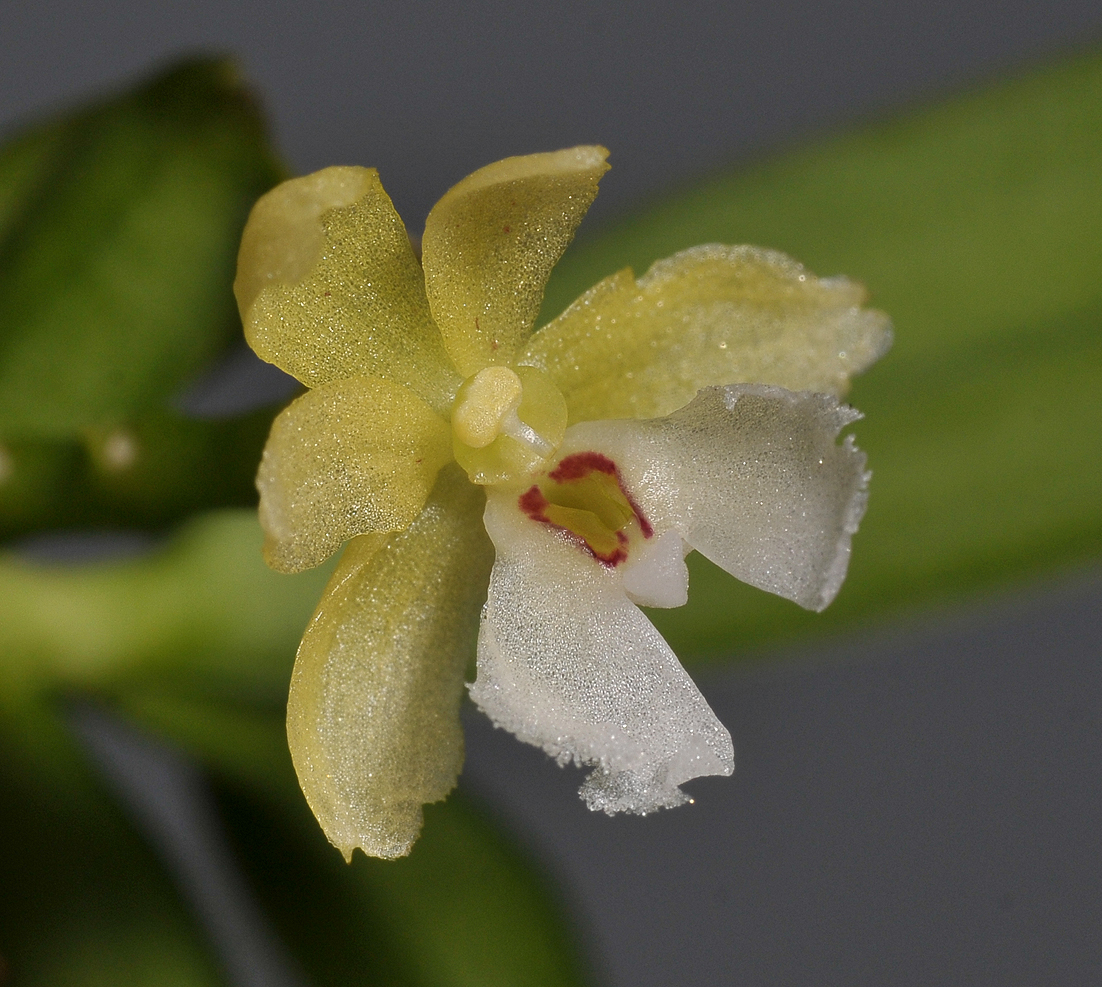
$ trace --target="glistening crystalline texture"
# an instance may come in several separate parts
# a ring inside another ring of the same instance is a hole
[[[670,649],[643,613],[626,598],[618,570],[603,566],[561,532],[531,521],[516,509],[515,493],[490,487],[485,520],[496,554],[478,640],[478,678],[470,688],[472,699],[497,724],[560,760],[595,766],[580,792],[591,809],[645,813],[687,801],[678,785],[696,776],[732,773],[734,762],[732,741]]]
[[[308,802],[330,840],[349,858],[355,846],[374,856],[393,858],[407,854],[422,825],[422,805],[443,798],[453,787],[462,763],[463,745],[458,713],[464,672],[474,645],[476,621],[492,558],[492,548],[480,522],[485,499],[453,466],[444,469],[422,513],[406,531],[392,535],[365,535],[350,542],[306,632],[297,655],[288,705],[288,735],[295,768]]]
[[[676,530],[684,541],[740,580],[792,600],[809,609],[821,610],[832,600],[845,576],[851,540],[866,507],[866,458],[848,437],[839,445],[835,440],[840,430],[861,416],[826,394],[796,393],[759,384],[706,388],[689,405],[662,419],[586,422],[569,428],[560,454],[596,448],[616,462],[627,488],[657,532]]]
[[[598,147],[577,147],[561,151],[508,158],[478,170],[451,188],[429,213],[423,237],[423,259],[428,300],[451,360],[466,377],[491,364],[510,364],[530,332],[540,307],[547,279],[595,197],[599,179],[608,170],[606,149]]]
[[[335,166],[282,184],[257,201],[244,232],[234,286],[248,341],[257,354],[312,388],[332,380],[364,375],[380,376],[408,386],[439,413],[446,413],[459,381],[447,359],[439,333],[430,316],[422,273],[406,232],[374,169]]]
[[[837,592],[865,501],[865,457],[839,431],[858,416],[836,400],[891,340],[885,316],[862,309],[864,289],[842,278],[818,279],[786,256],[749,247],[702,246],[657,263],[638,282],[628,270],[605,280],[533,337],[532,330],[549,274],[593,199],[606,166],[604,148],[583,147],[499,161],[460,181],[432,210],[424,232],[422,269],[374,170],[333,168],[280,186],[258,203],[245,231],[235,287],[249,339],[258,353],[314,388],[276,418],[258,478],[268,561],[284,571],[312,566],[351,539],[299,649],[288,710],[290,745],[303,790],[328,836],[347,857],[357,845],[370,855],[392,858],[407,853],[421,825],[421,808],[452,788],[463,756],[457,709],[479,604],[478,674],[470,695],[495,722],[560,759],[593,767],[580,793],[593,809],[643,813],[686,801],[680,786],[694,777],[733,771],[732,742],[640,606],[680,606],[687,599],[686,551],[696,548],[740,579],[817,610]]]
[[[451,459],[451,430],[420,398],[396,383],[378,378],[359,377],[325,384],[302,395],[275,419],[256,479],[260,495],[260,519],[266,535],[265,556],[271,567],[292,573],[320,564],[349,538],[362,533],[404,529],[419,513],[441,467]]]
[[[603,280],[531,338],[518,361],[547,370],[566,398],[571,423],[612,418],[647,418],[665,415],[687,404],[702,387],[740,382],[772,384],[795,391],[804,390],[843,395],[850,379],[884,353],[892,340],[884,313],[861,308],[866,296],[864,288],[844,278],[818,278],[783,254],[752,247],[707,245],[687,250],[654,264],[637,282],[628,268]]]

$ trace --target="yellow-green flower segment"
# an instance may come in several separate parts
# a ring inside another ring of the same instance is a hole
[[[676,606],[686,602],[686,552],[697,549],[739,578],[817,610],[829,603],[845,575],[849,543],[866,504],[864,456],[836,435],[858,415],[838,402],[849,380],[886,350],[890,337],[885,316],[862,308],[864,290],[843,278],[817,279],[783,255],[748,247],[702,246],[658,263],[640,280],[628,269],[604,280],[543,329],[532,332],[548,276],[595,196],[608,154],[602,147],[579,148],[500,160],[451,188],[427,217],[421,264],[375,170],[342,166],[286,182],[258,201],[243,235],[235,289],[249,341],[257,353],[310,387],[274,423],[258,476],[266,559],[288,573],[316,565],[348,543],[299,648],[287,709],[290,747],[305,795],[329,838],[349,858],[354,847],[388,859],[408,853],[422,825],[422,805],[446,796],[463,762],[459,712],[468,657],[477,646],[478,672],[469,694],[495,722],[560,759],[594,767],[580,793],[592,808],[643,813],[687,799],[678,786],[695,776],[733,771],[732,740],[637,605]]]

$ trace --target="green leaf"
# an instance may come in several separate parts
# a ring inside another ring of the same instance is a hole
[[[650,615],[682,657],[730,655],[736,647],[853,625],[1099,557],[1102,544],[1102,193],[1102,54],[1094,52],[759,163],[677,194],[570,251],[556,270],[544,314],[553,314],[599,278],[629,263],[642,271],[654,260],[700,242],[747,242],[783,249],[822,275],[841,273],[867,282],[875,305],[891,314],[897,331],[894,350],[855,385],[850,399],[867,417],[853,429],[873,472],[869,512],[854,542],[850,575],[836,602],[821,616],[740,585],[694,555],[689,606]]]
[[[316,987],[380,984],[394,987],[578,987],[586,982],[568,925],[549,893],[546,879],[476,806],[460,794],[428,809],[426,831],[411,857],[395,864],[356,856],[351,866],[329,845],[301,796],[288,753],[280,712],[136,689],[123,696],[130,715],[206,761],[215,778],[222,814],[261,911]],[[45,701],[0,705],[0,883],[0,950],[14,983],[31,987],[64,984],[76,987],[212,987],[223,982],[207,942],[152,851],[144,846]]]
[[[287,747],[282,713],[295,647],[329,573],[323,569],[292,577],[270,572],[260,558],[261,533],[254,512],[226,511],[199,517],[161,550],[141,559],[81,566],[40,565],[8,555],[0,565],[0,713],[32,705],[57,689],[94,689],[99,696],[113,695],[131,715],[190,750],[217,772],[245,859],[270,913],[318,984],[378,983],[420,985],[567,985],[580,983],[579,965],[560,913],[547,899],[545,882],[485,817],[460,796],[427,810],[425,830],[410,859],[397,863],[356,859],[350,868],[327,842],[298,789]],[[40,751],[42,773],[52,772],[54,757],[39,743],[26,743],[27,750]],[[81,825],[76,808],[70,825]]]
[[[549,892],[548,882],[483,813],[459,792],[445,802],[427,807],[424,831],[409,858],[394,862],[355,856],[350,866],[327,841],[301,795],[289,757],[282,714],[188,698],[154,689],[125,691],[121,699],[128,713],[168,736],[204,760],[217,777],[221,803],[241,859],[269,917],[317,987],[374,984],[398,987],[575,987],[585,981],[568,926]]]
[[[29,706],[4,709],[0,724],[0,870],[0,951],[10,983],[26,987],[115,987],[124,983],[136,987],[218,987],[222,982],[201,935],[153,854],[143,845],[88,772],[81,756],[48,709]]]
[[[268,148],[259,114],[231,64],[208,61],[183,64],[131,93],[24,134],[0,152],[0,432],[7,441],[36,437],[69,438],[89,428],[110,428],[165,399],[241,331],[230,288],[241,229],[252,202],[282,176]]]
[[[59,125],[32,128],[17,136],[0,149],[0,242],[7,241],[26,201],[33,197],[44,173],[48,171],[59,154],[65,138],[66,127]]]
[[[17,439],[0,446],[0,540],[56,529],[160,529],[198,511],[219,507],[256,505],[257,497],[254,478],[273,415],[269,408],[233,420],[190,420],[169,410],[155,408],[111,428],[86,430],[78,439]]]
[[[59,687],[103,689],[150,679],[177,681],[181,687],[201,687],[208,692],[274,702],[284,702],[295,649],[328,577],[331,565],[291,577],[268,570],[261,557],[262,534],[254,510],[229,510],[199,516],[158,549],[140,558],[77,565],[45,564],[0,551],[0,696],[26,694]]]

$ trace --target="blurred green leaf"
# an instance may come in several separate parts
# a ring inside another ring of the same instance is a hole
[[[241,229],[253,201],[283,176],[269,150],[259,113],[232,65],[217,60],[183,64],[131,93],[19,136],[0,152],[0,432],[5,441],[39,437],[72,438],[87,429],[110,429],[165,399],[241,331],[230,288]]]
[[[181,65],[124,96],[26,132],[0,150],[0,540],[61,527],[162,528],[198,510],[256,503],[253,476],[273,413],[267,409],[234,421],[194,421],[170,410],[169,399],[241,331],[230,288],[240,230],[253,200],[281,177],[281,170],[267,147],[262,120],[229,63],[204,61]]]
[[[111,528],[157,530],[197,512],[215,507],[255,505],[257,497],[253,479],[274,413],[267,408],[239,418],[213,421],[188,419],[172,411],[155,408],[109,429],[87,429],[79,439],[17,439],[0,446],[5,476],[0,485],[0,540],[55,529]]]
[[[20,134],[0,148],[0,243],[7,241],[26,201],[31,198],[57,155],[66,135],[66,128],[62,125],[34,127]]]
[[[289,759],[282,712],[295,648],[328,574],[324,569],[291,578],[268,571],[260,556],[261,534],[254,511],[224,511],[198,518],[169,544],[145,558],[81,566],[36,564],[10,555],[0,561],[0,694],[13,709],[35,704],[59,687],[93,689],[99,696],[114,695],[131,716],[182,745],[222,778],[225,804],[238,831],[241,852],[274,920],[319,985],[359,983],[426,985],[568,985],[583,982],[559,911],[547,901],[547,889],[529,864],[474,807],[458,797],[428,809],[425,833],[410,859],[395,864],[356,857],[350,868],[327,842],[302,797]],[[51,755],[37,743],[27,743],[43,757],[44,774],[52,773]],[[79,809],[74,806],[70,825],[79,825]]]
[[[654,205],[567,253],[554,275],[544,314],[552,314],[600,277],[631,263],[641,272],[654,260],[700,242],[749,242],[785,250],[820,274],[844,273],[868,284],[875,305],[891,314],[897,331],[894,350],[855,384],[850,401],[868,416],[853,429],[874,473],[868,514],[854,542],[850,575],[833,607],[820,616],[736,583],[698,556],[691,557],[690,604],[650,614],[680,656],[721,656],[748,644],[846,626],[1098,557],[1102,547],[1102,202],[1102,55],[1094,52],[717,177]]]
[[[156,550],[140,558],[74,565],[42,563],[0,551],[0,694],[31,694],[60,686],[103,689],[153,678],[224,695],[283,703],[295,649],[331,569],[330,565],[291,577],[270,571],[261,558],[262,537],[255,511],[229,510],[199,516]]]
[[[549,897],[548,881],[462,793],[453,793],[446,802],[426,807],[426,826],[410,857],[393,863],[356,855],[349,866],[327,841],[301,795],[288,752],[282,714],[138,688],[121,697],[128,714],[175,740],[205,761],[216,777],[223,809],[243,863],[269,917],[317,987],[371,984],[416,987],[564,987],[586,982],[563,915]]]
[[[57,721],[46,709],[35,704],[5,709],[0,722],[0,843],[0,953],[6,964],[5,981],[20,987],[115,987],[218,987],[223,981],[211,962],[204,940],[152,853],[141,843],[103,791],[87,773],[83,759]]]
[[[411,857],[396,864],[357,856],[350,867],[324,837],[301,795],[287,749],[281,701],[262,704],[215,698],[197,681],[184,688],[128,679],[118,695],[127,714],[205,763],[215,778],[223,817],[263,912],[316,987],[378,984],[392,987],[576,987],[587,982],[566,920],[549,895],[549,883],[480,810],[459,794],[427,810],[426,832]],[[55,716],[50,689],[37,694],[3,694],[0,704],[0,781],[6,795],[0,807],[0,951],[18,985],[213,987],[223,982],[205,942],[154,854],[144,847]]]

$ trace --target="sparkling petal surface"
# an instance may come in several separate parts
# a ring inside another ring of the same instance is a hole
[[[423,259],[428,300],[450,357],[465,377],[491,364],[509,364],[530,333],[551,270],[561,256],[596,195],[599,178],[607,169],[607,150],[597,147],[579,147],[556,152],[508,158],[476,171],[453,187],[434,207],[427,220],[423,240]]]
[[[648,540],[640,540],[634,545],[622,570],[623,587],[630,600],[640,606],[663,608],[673,608],[685,605],[688,601],[688,571],[684,559],[689,549],[675,530],[669,530]]]
[[[892,339],[885,314],[863,308],[865,289],[843,278],[818,279],[785,255],[757,248],[708,245],[690,249],[658,262],[637,282],[629,269],[605,279],[530,339],[518,361],[548,371],[566,398],[571,423],[605,419],[662,417],[685,405],[705,386],[749,382],[841,395],[847,391],[849,379],[884,353]]]
[[[271,567],[292,573],[321,563],[349,538],[359,534],[404,529],[419,513],[441,467],[452,458],[450,428],[420,398],[400,385],[380,378],[359,377],[326,384],[299,397],[274,420],[256,480],[260,495],[260,519],[266,535],[265,556]]]
[[[456,467],[445,468],[422,513],[406,531],[391,535],[364,535],[349,544],[298,650],[288,705],[288,734],[294,764],[307,799],[328,837],[349,859],[355,846],[370,855],[391,858],[407,854],[422,825],[422,804],[440,800],[453,788],[464,758],[459,713],[465,667],[474,648],[478,607],[483,600],[493,552],[479,519],[485,500]]]
[[[385,377],[409,387],[440,413],[445,413],[459,383],[430,316],[422,274],[405,229],[373,168],[333,167],[282,184],[257,201],[242,237],[235,288],[247,338],[255,352],[312,388],[336,379],[365,375]]]
[[[580,792],[592,809],[645,813],[687,800],[678,785],[696,776],[732,773],[734,762],[731,740],[652,623],[625,596],[618,571],[602,566],[559,532],[520,513],[514,493],[489,489],[485,524],[497,554],[478,639],[478,678],[470,688],[472,698],[495,723],[560,760],[595,766]]]
[[[690,404],[666,418],[581,423],[568,429],[560,455],[595,449],[615,460],[627,489],[657,531],[676,530],[687,543],[743,582],[791,599],[808,609],[821,610],[834,598],[846,574],[852,537],[864,512],[867,496],[866,458],[848,437],[839,445],[835,440],[840,430],[861,416],[829,395],[792,392],[764,385],[735,385],[705,389]]]

